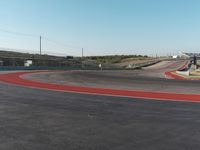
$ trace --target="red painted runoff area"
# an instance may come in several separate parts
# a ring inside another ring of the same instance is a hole
[[[177,70],[182,70],[183,69],[187,67],[189,63],[189,61],[187,62],[182,66],[178,69],[176,70],[173,70],[166,72],[165,73],[166,76],[172,78],[172,79],[185,80],[193,80],[190,78],[186,78],[177,74],[175,74]]]
[[[200,95],[190,94],[183,94],[158,92],[140,91],[125,90],[115,89],[98,88],[88,87],[74,86],[46,83],[35,81],[30,80],[21,78],[22,76],[27,74],[36,73],[36,71],[32,71],[34,72],[18,72],[14,73],[2,74],[0,76],[0,81],[18,85],[35,88],[52,90],[70,92],[84,93],[91,94],[105,95],[116,96],[120,96],[138,98],[154,99],[161,100],[180,101],[196,102],[200,102]],[[41,72],[45,72],[43,71],[37,71],[37,73]]]

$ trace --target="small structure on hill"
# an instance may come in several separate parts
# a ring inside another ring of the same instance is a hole
[[[173,59],[177,59],[179,57],[177,55],[173,55],[172,57]]]
[[[24,65],[26,67],[30,67],[33,63],[33,61],[31,60],[25,60]]]

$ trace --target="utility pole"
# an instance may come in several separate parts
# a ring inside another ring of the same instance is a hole
[[[42,37],[40,35],[40,56],[42,53]]]
[[[83,60],[84,52],[82,47],[82,59],[81,63],[82,61],[82,66],[81,67],[83,71]]]

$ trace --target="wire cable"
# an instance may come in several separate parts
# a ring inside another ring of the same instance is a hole
[[[0,27],[0,32],[4,32],[5,33],[18,35],[23,36],[35,37],[39,37],[39,35],[32,34],[24,33],[13,31],[2,29]]]

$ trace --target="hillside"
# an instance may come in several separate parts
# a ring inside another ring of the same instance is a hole
[[[3,63],[3,66],[24,66],[24,62],[27,60],[32,60],[34,66],[62,66],[76,64],[80,64],[80,61],[76,59],[72,59],[71,57],[63,57],[48,55],[42,55],[36,54],[24,53],[8,51],[0,51],[0,61],[4,62]]]
[[[14,52],[10,51],[0,51],[0,56],[1,66],[24,66],[24,61],[29,60],[33,61],[32,67],[33,66],[46,66],[53,67],[62,66],[78,66],[87,69],[94,69],[99,67],[99,63],[100,65],[101,63],[103,68],[133,68],[138,64],[145,64],[153,61],[153,62],[157,60],[157,59],[146,56],[136,55],[119,55],[99,56],[87,56],[82,58],[80,57],[65,56],[61,57],[62,56],[43,55],[27,53]]]

